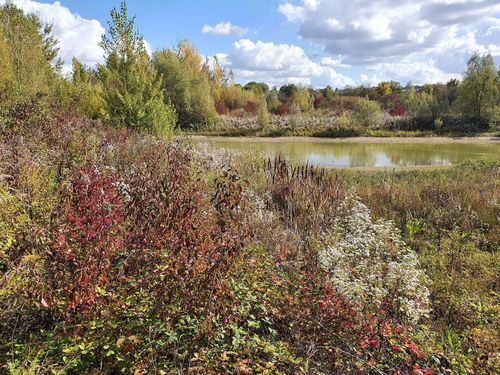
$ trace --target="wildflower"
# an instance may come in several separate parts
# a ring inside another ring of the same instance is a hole
[[[400,233],[392,222],[383,220],[373,221],[370,210],[355,196],[351,196],[346,199],[341,208],[342,215],[336,220],[332,229],[324,235],[320,245],[319,260],[324,270],[329,273],[329,280],[338,293],[342,294],[349,301],[356,304],[361,304],[368,308],[379,309],[381,305],[389,303],[397,309],[400,316],[414,323],[428,313],[428,290],[425,286],[426,278],[424,273],[420,268],[416,254],[402,241]]]

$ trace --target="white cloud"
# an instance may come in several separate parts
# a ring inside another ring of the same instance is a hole
[[[248,39],[242,39],[234,43],[225,61],[230,61],[232,67],[237,77],[242,77],[248,81],[252,80],[265,82],[272,85],[281,85],[285,83],[293,83],[317,87],[320,86],[331,85],[337,87],[341,87],[354,84],[350,78],[338,73],[330,66],[322,65],[310,59],[302,48],[294,45],[282,44],[275,44],[272,42],[266,42],[260,41],[254,42]]]
[[[456,73],[445,73],[436,66],[436,61],[432,59],[426,62],[410,61],[406,61],[391,63],[380,63],[368,68],[369,71],[374,72],[370,80],[366,75],[365,77],[365,81],[369,81],[374,85],[381,81],[394,80],[398,81],[404,84],[410,81],[416,84],[446,82],[453,78],[460,79],[460,74]]]
[[[337,59],[334,59],[330,57],[323,57],[322,59],[321,57],[320,63],[322,66],[326,66],[334,68],[347,68],[351,67],[351,65],[343,63],[341,58]]]
[[[292,0],[279,5],[278,9],[288,21],[300,24],[298,34],[301,39],[307,40],[323,48],[325,52],[337,57],[332,61],[340,61],[344,64],[356,66],[358,70],[379,70],[379,76],[392,73],[400,77],[416,74],[414,81],[443,79],[462,72],[468,57],[473,52],[489,53],[500,58],[500,2],[496,0],[388,0],[381,1],[365,0]]]
[[[291,22],[300,21],[304,21],[306,18],[306,11],[304,7],[294,5],[289,3],[284,3],[286,4],[280,4],[278,8],[280,12],[286,16],[287,20]]]
[[[241,36],[249,32],[250,29],[237,26],[229,22],[220,22],[214,26],[204,25],[202,29],[202,33],[206,34],[219,35],[237,35]]]
[[[303,0],[301,5],[296,5],[289,3],[280,4],[278,10],[287,17],[287,20],[291,22],[299,21],[303,21],[307,19],[309,13],[315,11],[318,7],[321,0]]]
[[[103,62],[103,51],[98,44],[101,40],[101,35],[106,31],[98,20],[85,19],[77,14],[73,14],[69,9],[63,6],[57,1],[51,4],[27,0],[14,0],[13,3],[27,13],[32,13],[37,14],[42,21],[53,25],[53,34],[58,40],[59,53],[58,57],[62,59],[64,63],[64,72],[70,71],[72,58],[75,57],[85,64],[92,65]],[[0,4],[4,4],[6,0],[0,0]]]

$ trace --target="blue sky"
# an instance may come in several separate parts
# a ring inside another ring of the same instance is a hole
[[[254,30],[259,34],[268,35],[273,41],[289,43],[295,41],[297,27],[286,23],[284,17],[277,12],[280,1],[276,0],[241,0],[237,1],[225,0],[208,1],[198,0],[188,1],[184,0],[152,1],[128,0],[127,4],[130,15],[137,15],[137,25],[147,41],[155,48],[171,47],[178,39],[187,38],[195,44],[205,54],[215,54],[228,49],[233,41],[239,39],[238,36],[218,37],[201,33],[202,28],[205,24],[212,25],[225,21]],[[111,7],[120,7],[120,1],[74,0],[63,0],[59,2],[72,11],[88,19],[97,19],[105,26]],[[53,1],[42,0],[41,3],[53,4]]]
[[[475,51],[492,54],[496,62],[500,63],[500,2],[496,0],[238,0],[192,0],[148,1],[128,0],[129,14],[137,16],[137,25],[151,49],[174,46],[179,39],[188,38],[204,56],[218,55],[227,67],[234,70],[237,81],[244,83],[251,80],[264,81],[274,86],[291,82],[314,87],[329,85],[336,87],[361,84],[371,85],[383,80],[393,79],[403,83],[444,82],[451,78],[460,77],[469,56]],[[102,62],[102,52],[98,46],[99,37],[105,30],[110,8],[121,5],[119,1],[75,0],[61,0],[57,2],[46,0],[12,0],[15,4],[27,11],[37,13],[43,21],[54,23],[54,33],[60,41],[60,56],[68,65],[73,55],[89,65]]]

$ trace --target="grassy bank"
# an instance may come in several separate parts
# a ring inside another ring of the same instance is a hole
[[[441,144],[457,143],[460,144],[493,144],[500,143],[500,137],[492,136],[462,137],[401,137],[369,137],[363,136],[357,137],[335,138],[323,138],[302,136],[288,137],[270,137],[244,136],[238,137],[237,136],[228,138],[244,142],[258,141],[276,143],[285,142],[289,140],[324,143],[399,143],[418,143]],[[222,137],[216,136],[209,136],[193,134],[181,134],[177,136],[178,140],[188,139],[201,140],[217,140]]]
[[[344,138],[361,137],[384,138],[390,137],[393,138],[406,138],[423,137],[427,138],[438,137],[500,137],[500,132],[496,131],[491,131],[475,133],[449,132],[438,133],[431,131],[375,130],[370,130],[362,131],[351,129],[314,129],[310,130],[285,128],[285,129],[264,130],[260,129],[217,129],[183,130],[178,134],[185,135],[214,136],[219,137],[303,137],[326,138]]]

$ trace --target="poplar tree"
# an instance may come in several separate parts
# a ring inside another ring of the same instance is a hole
[[[129,18],[125,0],[118,11],[115,7],[111,12],[111,19],[108,23],[109,28],[108,35],[104,35],[100,44],[105,53],[105,65],[100,67],[99,72],[104,85],[103,96],[109,119],[115,125],[136,129],[159,135],[170,135],[176,123],[176,114],[173,107],[163,99],[162,84],[150,62],[143,38],[135,27],[135,17]]]
[[[3,34],[0,30],[0,94],[8,87],[13,78],[13,69],[7,45],[4,38]]]

